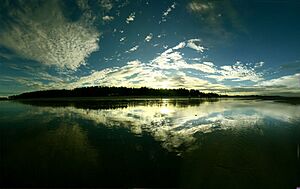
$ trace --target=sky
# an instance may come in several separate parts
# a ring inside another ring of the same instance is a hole
[[[296,0],[156,0],[0,0],[0,96],[7,96],[36,90],[57,89],[70,89],[78,87],[97,86],[112,86],[166,88],[178,88],[197,89],[203,92],[212,92],[231,95],[267,95],[300,96],[300,1]]]

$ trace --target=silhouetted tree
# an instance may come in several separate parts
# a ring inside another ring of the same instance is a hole
[[[197,97],[212,98],[219,97],[219,95],[215,93],[204,93],[194,89],[189,90],[181,88],[177,89],[155,89],[144,87],[138,88],[116,87],[110,87],[94,86],[92,87],[87,87],[77,88],[70,90],[64,90],[66,89],[58,90],[50,90],[38,91],[23,93],[19,95],[11,96],[8,98],[13,99],[19,99],[42,98],[54,98],[77,97],[118,97],[122,96],[131,97],[147,97],[145,96],[152,97]]]

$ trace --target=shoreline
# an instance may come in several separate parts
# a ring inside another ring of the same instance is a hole
[[[173,96],[160,96],[162,97],[154,96],[106,96],[100,97],[102,96],[98,97],[54,97],[48,98],[50,97],[44,98],[46,97],[28,98],[0,98],[0,101],[80,101],[84,100],[82,101],[88,100],[86,101],[103,100],[160,100],[164,99],[181,100],[200,100],[219,99],[251,99],[272,100],[299,100],[300,102],[300,97],[295,97],[275,96],[229,96],[209,97],[193,97]]]

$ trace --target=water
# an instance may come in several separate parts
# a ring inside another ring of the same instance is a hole
[[[139,99],[124,100],[103,100],[99,99],[79,101],[30,101],[18,102],[0,101],[1,173],[1,187],[30,187],[34,186],[45,187],[82,187],[165,187],[188,188],[295,188],[300,185],[300,164],[299,154],[300,132],[300,105],[283,102],[256,100],[226,99],[206,101],[202,100],[170,99],[143,100]]]

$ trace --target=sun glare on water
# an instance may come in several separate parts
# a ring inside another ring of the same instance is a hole
[[[169,114],[173,112],[174,111],[166,107],[164,107],[160,109],[160,113],[163,114]]]

